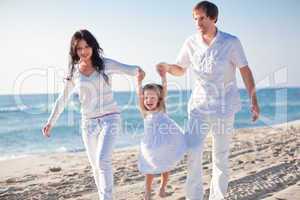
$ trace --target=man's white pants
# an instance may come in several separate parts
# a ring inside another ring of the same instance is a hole
[[[210,131],[212,134],[212,177],[210,185],[210,191],[209,200],[220,200],[224,199],[227,189],[228,185],[229,173],[229,163],[228,159],[230,151],[229,144],[230,146],[231,133],[233,132],[234,116],[223,118],[214,117],[207,115],[190,115],[189,122],[189,130],[187,134],[187,141],[189,149],[188,154],[188,174],[186,184],[186,196],[187,200],[202,200],[204,195],[203,191],[202,180],[202,156],[205,138]]]
[[[92,119],[83,120],[82,125],[82,135],[85,146],[90,164],[91,164],[95,181],[98,191],[100,200],[113,200],[113,181],[112,162],[111,162],[114,143],[117,136],[121,130],[121,121],[120,114],[112,114],[103,117]]]

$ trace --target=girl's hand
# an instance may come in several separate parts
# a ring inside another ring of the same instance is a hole
[[[167,72],[163,70],[164,71],[159,72],[159,74],[163,80],[164,78],[165,80]]]
[[[46,137],[50,137],[50,133],[52,128],[52,125],[48,123],[42,128],[43,135]]]
[[[140,82],[144,79],[145,75],[145,73],[139,66],[138,71],[138,72],[136,76],[138,82]]]
[[[156,66],[157,71],[161,77],[165,76],[169,69],[169,68],[168,64],[164,63],[158,63]]]

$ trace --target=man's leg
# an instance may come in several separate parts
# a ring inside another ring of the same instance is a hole
[[[212,129],[213,133],[212,137],[213,141],[212,146],[212,177],[210,187],[210,193],[209,200],[223,200],[226,194],[228,186],[229,174],[229,159],[228,159],[230,151],[230,144],[231,134],[233,130],[234,117],[223,119],[218,119],[214,120],[214,123]]]
[[[186,192],[186,200],[203,200],[202,172],[202,156],[204,144],[204,141],[209,130],[209,123],[204,117],[198,116],[191,116],[189,120],[189,130],[187,134],[187,145],[189,149],[188,154],[187,169]]]

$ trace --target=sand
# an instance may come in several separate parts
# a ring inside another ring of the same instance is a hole
[[[228,192],[226,199],[248,200],[252,199],[279,200],[300,200],[300,121],[292,122],[271,127],[267,127],[246,129],[238,129],[233,136],[231,144],[230,165],[230,182]],[[54,200],[59,199],[94,200],[98,199],[97,193],[92,174],[85,152],[77,153],[62,153],[35,155],[22,158],[0,161],[0,200],[6,200],[41,199]],[[144,178],[139,172],[137,168],[137,147],[132,148],[115,150],[113,156],[114,178],[115,185],[114,190],[114,196],[116,200],[138,200],[143,198]],[[168,196],[163,199],[167,200],[184,200],[184,184],[187,176],[186,169],[186,158],[171,171],[170,180],[167,189]],[[203,167],[205,195],[205,199],[207,199],[211,172],[211,138],[207,137],[203,163]],[[152,199],[161,199],[156,195],[159,184],[159,177],[155,181]]]

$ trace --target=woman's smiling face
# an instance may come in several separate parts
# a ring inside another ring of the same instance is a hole
[[[81,61],[90,61],[92,56],[93,51],[92,49],[87,43],[84,39],[80,39],[82,40],[79,40],[77,45],[76,48],[76,52]]]

